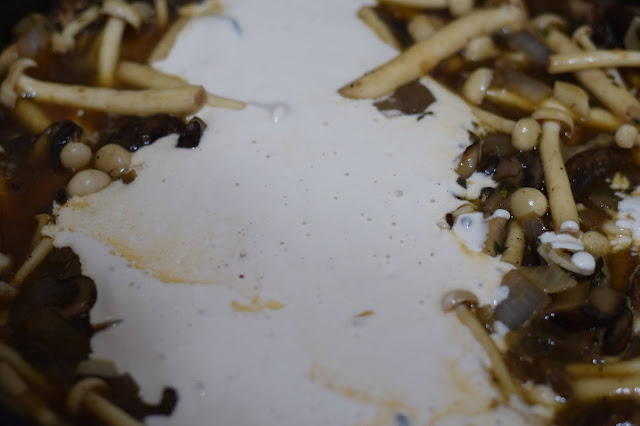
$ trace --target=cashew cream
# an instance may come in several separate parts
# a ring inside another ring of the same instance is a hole
[[[59,246],[72,246],[80,255],[84,273],[97,281],[99,297],[91,320],[123,319],[119,326],[98,334],[93,342],[94,356],[114,359],[121,370],[134,374],[146,399],[156,401],[164,385],[177,387],[180,399],[173,417],[149,419],[151,425],[435,425],[523,423],[526,411],[493,404],[497,396],[486,369],[488,362],[481,347],[455,317],[440,310],[440,298],[450,288],[472,289],[485,304],[491,301],[502,274],[499,261],[487,256],[470,256],[450,231],[438,228],[437,223],[461,202],[451,195],[456,191],[455,160],[467,143],[473,117],[465,104],[433,81],[424,81],[438,100],[421,121],[414,116],[384,117],[369,101],[346,100],[337,94],[338,87],[397,54],[355,17],[362,1],[229,0],[224,17],[201,17],[188,24],[168,58],[156,65],[214,93],[249,102],[243,111],[205,108],[197,115],[209,124],[198,149],[175,149],[175,135],[138,150],[131,161],[139,177],[128,186],[116,181],[99,193],[73,198],[56,212],[57,223],[46,230]]]

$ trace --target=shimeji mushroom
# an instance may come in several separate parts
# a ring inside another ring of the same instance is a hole
[[[109,16],[102,33],[98,57],[98,81],[100,85],[111,86],[115,83],[115,73],[120,57],[120,49],[126,24],[128,24],[137,29],[141,26],[141,18],[134,7],[120,0],[105,0],[101,13]]]
[[[612,81],[605,72],[599,69],[589,69],[574,72],[573,74],[578,81],[586,88],[603,104],[622,119],[626,121],[640,118],[640,102],[629,91]],[[538,20],[534,19],[533,23],[543,34],[545,44],[553,51],[557,53],[579,53],[583,52],[568,36],[552,26],[546,26]]]
[[[583,25],[575,30],[572,36],[572,40],[578,44],[581,48],[588,51],[592,51],[597,50],[597,47],[593,41],[592,42],[591,36],[593,31],[591,27],[587,25]],[[619,72],[616,68],[606,68],[605,71],[613,80],[614,82],[622,87],[626,87],[625,83],[621,76]]]
[[[474,0],[382,0],[381,3],[392,4],[394,5],[405,6],[422,9],[446,9],[448,8],[452,16],[460,16],[472,10],[474,5]]]
[[[81,13],[73,18],[64,28],[61,32],[53,34],[51,38],[52,48],[54,52],[63,53],[70,51],[75,47],[75,37],[85,28],[97,19],[100,15],[100,9],[96,6],[90,6]]]
[[[567,222],[579,223],[578,213],[560,149],[560,134],[561,130],[573,132],[573,121],[570,116],[565,110],[549,107],[544,107],[532,113],[532,118],[541,122],[542,134],[539,144],[539,151],[544,173],[553,225],[556,232],[560,232],[563,224]]]
[[[119,426],[143,426],[140,422],[112,403],[104,396],[109,393],[110,389],[106,382],[97,378],[88,378],[77,382],[69,392],[66,403],[68,411],[74,416],[79,416],[82,412],[86,412],[108,425]]]
[[[491,362],[492,367],[492,371],[499,385],[500,390],[504,399],[508,401],[512,395],[520,395],[518,388],[511,377],[511,375],[496,345],[487,332],[484,326],[469,308],[478,304],[478,299],[474,294],[466,290],[454,290],[445,294],[441,300],[441,307],[445,312],[454,311],[459,319],[468,329],[485,350]]]
[[[166,88],[176,88],[188,86],[186,82],[179,77],[158,71],[150,66],[127,61],[122,61],[119,66],[117,72],[117,77],[119,81],[138,87],[145,88],[161,89]],[[246,106],[244,102],[215,95],[207,92],[206,97],[206,104],[213,107],[220,107],[238,110],[242,109]]]
[[[376,98],[389,94],[395,89],[416,79],[422,75],[428,73],[444,59],[463,49],[470,39],[496,31],[505,27],[519,28],[523,26],[525,18],[524,13],[517,7],[505,5],[500,7],[487,9],[477,9],[449,23],[424,40],[416,43],[385,64],[340,89],[340,94],[346,97],[355,99]]]
[[[154,0],[154,6],[156,18],[156,22],[159,28],[164,28],[168,24],[169,20],[169,9],[167,0]]]
[[[0,87],[0,101],[7,107],[13,107],[18,92],[35,101],[82,109],[90,109],[113,113],[135,115],[151,115],[161,113],[165,113],[185,116],[197,112],[203,105],[206,99],[206,93],[201,86],[186,86],[162,89],[136,90],[119,90],[108,88],[101,88],[46,82],[32,78],[23,74],[24,69],[36,63],[29,59],[20,59],[13,64],[6,78]]]

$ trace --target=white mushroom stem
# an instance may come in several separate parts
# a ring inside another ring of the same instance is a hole
[[[110,16],[102,32],[100,46],[98,56],[98,84],[105,86],[112,86],[115,81],[115,73],[120,56],[120,49],[126,24],[128,23],[137,28],[141,25],[141,19],[134,8],[120,0],[106,0],[104,4],[102,12]]]
[[[144,116],[161,113],[166,113],[184,116],[197,112],[203,105],[206,99],[206,93],[201,86],[188,86],[164,89],[134,90],[121,90],[72,85],[66,85],[41,81],[24,75],[17,81],[17,90],[25,93],[36,102],[51,103],[81,109],[91,109],[114,113]]]
[[[507,236],[505,242],[505,249],[501,257],[501,261],[512,264],[515,266],[520,266],[522,262],[525,245],[525,236],[523,228],[516,220],[510,220],[508,225]]]
[[[571,72],[588,69],[611,67],[636,67],[640,66],[640,52],[636,51],[608,50],[597,50],[595,51],[588,51],[550,55],[547,67],[547,71],[552,74],[557,73]]]
[[[159,28],[164,28],[168,24],[169,20],[169,9],[168,5],[167,0],[154,0],[154,6],[156,17],[156,22]]]
[[[485,110],[475,106],[471,106],[471,110],[473,114],[484,127],[487,127],[497,132],[508,134],[511,134],[516,124],[516,122]]]
[[[113,404],[108,400],[97,393],[93,392],[89,392],[85,397],[84,404],[85,409],[93,414],[97,418],[105,422],[106,424],[116,426],[143,426],[143,424]]]
[[[138,87],[159,89],[166,88],[176,88],[188,86],[186,82],[179,77],[172,75],[160,72],[149,66],[127,61],[122,61],[119,66],[117,72],[117,77],[119,81]],[[238,110],[242,109],[247,105],[243,102],[207,93],[207,98],[206,102],[209,106],[216,107],[220,107]]]
[[[576,380],[572,382],[572,387],[574,392],[573,397],[579,400],[605,398],[609,397],[614,398],[623,395],[633,398],[640,396],[640,388],[638,385],[640,378],[632,375],[623,378],[617,377],[610,377],[588,378]]]
[[[224,10],[220,0],[206,0],[201,2],[192,2],[179,8],[178,12],[180,16],[185,17],[191,18],[193,17],[211,15],[220,13]]]
[[[166,58],[169,52],[173,46],[178,35],[189,21],[189,17],[180,17],[174,22],[164,34],[149,56],[148,63],[152,63]]]
[[[109,387],[103,380],[96,378],[87,378],[76,383],[67,396],[67,407],[70,413],[76,416],[83,412],[89,413],[106,424],[116,426],[142,426],[142,423],[135,419],[100,394],[109,391]]]
[[[35,134],[41,134],[53,121],[40,106],[30,100],[24,99],[18,99],[15,104],[13,111],[16,117],[21,123]]]
[[[376,34],[379,39],[397,50],[401,50],[402,46],[401,44],[387,25],[380,18],[376,12],[372,7],[364,6],[358,10],[358,17]]]
[[[48,237],[43,237],[34,248],[31,253],[21,267],[18,269],[10,283],[15,288],[19,288],[27,277],[34,271],[53,249],[53,240]]]
[[[464,324],[485,350],[491,362],[492,372],[496,380],[499,384],[499,388],[505,401],[509,401],[512,395],[520,395],[519,389],[514,382],[502,357],[495,343],[474,314],[464,303],[455,308],[455,312],[460,322]]]
[[[550,120],[545,120],[542,124],[542,138],[539,145],[539,151],[541,160],[543,167],[550,208],[554,229],[559,232],[563,223],[567,221],[572,221],[579,224],[579,217],[568,177],[560,150],[560,135],[561,127],[558,122]]]
[[[75,37],[85,28],[93,22],[99,17],[100,11],[97,6],[91,6],[78,15],[66,25],[64,29],[59,33],[54,33],[51,39],[53,52],[64,53],[70,51],[75,47]]]
[[[640,118],[640,102],[628,91],[624,88],[614,84],[604,71],[597,69],[577,71],[573,73],[576,79],[586,88],[603,104],[618,116],[625,120],[636,119]],[[557,53],[579,53],[583,51],[577,46],[564,34],[560,31],[550,27],[546,27],[545,32],[544,41],[551,50]]]
[[[2,360],[13,367],[20,375],[22,377],[42,395],[50,399],[55,399],[59,397],[59,390],[42,374],[28,363],[13,349],[5,344],[0,343],[0,360]]]
[[[377,98],[388,94],[397,88],[416,79],[422,75],[430,72],[439,62],[464,48],[470,39],[490,33],[505,27],[520,28],[524,23],[525,17],[521,10],[512,6],[502,6],[497,8],[475,10],[458,19],[451,22],[437,31],[430,37],[415,44],[407,49],[390,61],[339,90],[344,97],[359,99],[366,98]]]
[[[18,81],[26,69],[37,66],[36,62],[32,59],[28,58],[22,58],[13,62],[10,66],[6,77],[0,85],[0,103],[7,107],[13,107],[18,99],[18,95],[15,90]]]
[[[640,359],[633,359],[631,360],[614,362],[598,363],[580,363],[570,364],[566,366],[565,370],[568,375],[574,378],[601,377],[619,377],[640,376]]]
[[[443,9],[449,7],[449,0],[381,0],[380,3],[394,5],[398,5],[424,9]]]
[[[593,42],[591,38],[592,33],[592,29],[589,25],[584,25],[575,30],[572,36],[572,40],[578,44],[581,48],[587,51],[594,51],[598,49],[594,42]],[[616,68],[608,68],[604,70],[614,81],[622,87],[627,87],[619,72]]]
[[[42,399],[33,393],[18,372],[9,364],[5,362],[0,362],[0,388],[17,400],[22,407],[37,424],[47,426],[54,426],[63,424],[62,420],[48,407]]]

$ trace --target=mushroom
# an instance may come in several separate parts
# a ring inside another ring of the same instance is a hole
[[[102,33],[98,57],[98,84],[105,86],[112,86],[115,81],[115,74],[120,55],[120,49],[126,23],[137,29],[141,26],[141,18],[135,8],[121,0],[105,0],[101,13],[109,16]]]
[[[477,297],[472,293],[466,290],[453,290],[445,294],[441,300],[441,307],[445,312],[454,311],[460,322],[467,326],[472,334],[486,351],[492,366],[492,371],[500,387],[504,400],[508,401],[512,395],[519,395],[519,391],[515,384],[507,367],[496,345],[487,332],[484,326],[470,309],[478,303]]]
[[[97,378],[87,378],[76,383],[69,392],[66,402],[67,408],[73,416],[78,416],[83,412],[87,412],[96,418],[108,425],[119,426],[143,426],[140,422],[109,401],[105,396],[111,390],[105,381]]]
[[[505,241],[505,249],[502,254],[501,261],[512,264],[515,266],[521,266],[525,247],[525,237],[523,228],[517,220],[512,220],[508,222],[507,235]]]
[[[575,30],[572,36],[572,40],[578,44],[582,49],[589,51],[594,51],[598,49],[594,42],[590,39],[593,31],[591,27],[587,25],[583,25]],[[622,87],[626,87],[625,83],[621,76],[619,72],[616,68],[608,68],[604,71],[611,77],[614,82]]]
[[[476,106],[471,106],[471,110],[473,114],[483,126],[493,130],[499,133],[511,134],[516,126],[516,122],[493,113],[485,110]]]
[[[493,78],[493,71],[488,68],[482,67],[477,69],[468,77],[463,86],[462,92],[465,99],[469,102],[477,105],[481,104],[490,85]]]
[[[625,121],[629,121],[635,119],[640,119],[640,101],[627,90],[611,81],[611,80],[605,72],[599,69],[589,69],[577,71],[573,73],[574,77],[597,98],[600,102]],[[551,50],[557,53],[581,53],[582,51],[571,39],[560,31],[550,26],[545,26],[536,19],[533,20],[534,24],[539,30],[544,31],[544,42]]]
[[[525,15],[519,8],[506,5],[501,7],[475,10],[451,22],[435,32],[432,36],[413,45],[385,64],[370,72],[340,89],[340,94],[346,97],[355,99],[372,98],[379,98],[431,71],[439,62],[464,48],[469,40],[479,36],[493,32],[507,26],[518,28],[524,24]]]
[[[0,387],[3,391],[3,393],[7,393],[13,397],[22,405],[24,409],[37,424],[47,426],[55,426],[65,424],[47,405],[41,398],[30,389],[28,385],[12,365],[6,362],[0,362]]]
[[[550,56],[547,71],[552,74],[578,71],[587,69],[613,67],[636,67],[640,66],[640,52],[636,51],[606,50],[596,50],[594,51],[586,51],[580,52],[555,54]]]
[[[14,349],[3,343],[0,343],[0,359],[13,367],[13,369],[40,393],[50,399],[57,399],[59,392],[56,386],[52,383],[43,375],[20,356]]]
[[[117,80],[140,88],[159,89],[187,87],[187,83],[179,77],[161,72],[156,70],[150,66],[128,61],[122,61],[118,67],[117,72]],[[206,104],[213,107],[220,107],[238,110],[242,109],[247,105],[243,102],[215,95],[207,92],[206,97]]]
[[[113,113],[131,115],[151,115],[159,113],[165,113],[185,116],[194,113],[200,109],[206,100],[206,91],[200,86],[189,86],[161,89],[135,90],[119,90],[107,88],[100,88],[47,82],[32,78],[23,74],[24,68],[32,63],[25,63],[19,60],[11,67],[8,76],[0,87],[0,96],[11,88],[15,91],[24,93],[33,100],[37,102],[52,103],[73,108],[98,110]],[[14,107],[11,101],[18,97],[14,92],[14,96],[0,97],[0,101],[7,107]]]
[[[31,274],[53,249],[53,240],[48,237],[42,237],[25,261],[15,274],[10,283],[12,287],[19,288],[27,277]]]
[[[53,52],[65,53],[71,50],[75,47],[75,37],[85,28],[97,19],[100,14],[100,9],[96,6],[90,6],[81,13],[74,17],[64,28],[61,32],[53,34],[51,40]]]
[[[156,22],[159,28],[165,28],[169,21],[169,9],[167,0],[154,0],[154,6],[156,18]]]
[[[568,113],[564,110],[548,107],[544,107],[532,113],[532,118],[541,121],[542,135],[539,145],[540,158],[542,162],[554,229],[559,232],[563,224],[569,220],[579,224],[579,218],[575,202],[560,149],[560,134],[561,130],[573,131],[573,121]]]

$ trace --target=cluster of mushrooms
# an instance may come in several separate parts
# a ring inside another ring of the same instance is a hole
[[[640,167],[640,103],[637,90],[640,79],[632,68],[640,66],[639,41],[640,9],[631,3],[572,0],[557,3],[520,0],[478,2],[461,0],[379,0],[377,6],[363,7],[358,14],[382,41],[400,50],[395,58],[339,89],[343,96],[355,99],[374,99],[395,94],[416,80],[429,74],[455,89],[468,104],[479,125],[455,169],[464,188],[478,173],[493,177],[497,187],[483,187],[480,197],[463,198],[459,208],[447,215],[443,227],[469,226],[473,221],[485,224],[486,238],[479,250],[513,265],[516,271],[505,275],[501,289],[523,289],[517,281],[525,281],[532,291],[508,296],[522,303],[511,303],[505,324],[521,331],[518,338],[527,339],[526,325],[549,318],[549,330],[556,330],[553,316],[578,318],[584,310],[600,318],[592,323],[605,330],[604,355],[595,356],[591,370],[583,363],[570,364],[557,377],[568,383],[566,395],[544,395],[546,390],[514,377],[505,359],[504,345],[499,348],[492,324],[484,323],[480,311],[498,314],[508,303],[480,306],[478,298],[468,291],[458,290],[447,293],[441,302],[444,311],[454,311],[484,348],[491,359],[491,372],[506,403],[514,397],[547,408],[546,419],[551,421],[560,401],[569,394],[589,400],[637,393],[639,379],[634,372],[638,361],[620,361],[633,336],[632,318],[637,309],[635,302],[636,271],[629,277],[616,278],[618,288],[610,289],[605,257],[624,249],[637,254],[639,243],[634,219],[616,211],[618,198],[636,196],[627,176],[617,172],[609,181],[612,203],[598,205],[599,223],[584,223],[582,214],[590,208],[575,200],[582,184],[599,178],[620,157]],[[594,41],[595,28],[589,23],[607,21],[612,16],[625,24],[605,25],[596,29],[624,48],[605,48]],[[560,302],[568,289],[573,295],[581,292],[571,314]],[[572,18],[571,22],[555,12],[563,10]],[[535,270],[530,262],[532,258],[542,266]],[[573,29],[575,22],[588,23]],[[617,151],[610,157],[605,150]],[[556,9],[542,11],[542,6]]]

